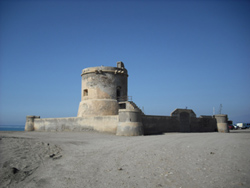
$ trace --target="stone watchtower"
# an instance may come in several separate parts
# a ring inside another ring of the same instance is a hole
[[[110,67],[102,66],[86,68],[82,70],[81,97],[77,117],[63,118],[46,118],[40,119],[40,116],[27,116],[26,118],[25,131],[73,131],[92,130],[112,133],[121,136],[135,136],[147,134],[155,134],[167,132],[203,132],[214,131],[217,125],[218,132],[229,132],[228,127],[228,117],[224,114],[215,115],[214,117],[210,116],[201,116],[200,118],[196,118],[196,114],[190,109],[177,109],[169,116],[163,116],[145,115],[143,111],[132,101],[132,98],[128,99],[127,91],[128,89],[128,73],[122,62],[117,62],[117,67]]]
[[[118,102],[127,100],[127,80],[128,74],[122,62],[117,62],[117,67],[105,67],[107,66],[91,67],[82,70],[81,78],[82,76],[81,97],[81,103],[80,101],[77,117],[93,116],[114,115],[118,115],[118,109],[119,111]]]

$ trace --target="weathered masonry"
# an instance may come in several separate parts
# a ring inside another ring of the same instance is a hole
[[[117,67],[109,67],[103,66],[86,68],[82,70],[81,99],[78,110],[77,117],[59,118],[45,118],[41,119],[40,116],[27,116],[26,118],[25,131],[78,131],[93,130],[101,132],[107,132],[122,136],[132,136],[156,134],[161,134],[167,132],[212,132],[216,131],[221,132],[229,132],[228,127],[228,120],[227,115],[221,114],[213,116],[204,116],[196,117],[196,114],[190,109],[177,109],[172,112],[170,116],[165,116],[145,115],[130,98],[127,93],[128,87],[128,72],[122,62],[117,62]]]
[[[103,67],[105,66],[88,68],[82,70],[82,88],[81,101],[80,103],[77,117],[95,116],[112,115],[118,115],[118,101],[122,101],[126,100],[127,92],[127,78],[128,76],[127,71],[124,67],[123,63],[119,62],[116,67]]]

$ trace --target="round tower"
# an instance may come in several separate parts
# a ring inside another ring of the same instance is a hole
[[[114,115],[118,115],[118,102],[127,100],[127,80],[128,74],[122,62],[117,62],[117,67],[109,67],[103,66],[86,68],[82,70],[82,74],[81,75],[82,79],[81,94],[81,101],[79,105],[78,113],[77,117],[92,116]]]
[[[133,105],[135,105],[132,101],[128,102],[120,103],[119,116],[119,121],[118,123],[116,135],[121,136],[136,136],[143,135],[144,131],[143,129],[142,118],[141,119],[142,112],[138,108]]]
[[[35,119],[39,119],[41,117],[39,116],[29,115],[27,116],[26,116],[25,131],[34,131],[34,121]]]
[[[229,133],[228,124],[228,116],[225,114],[218,114],[214,116],[217,122],[217,126],[218,132],[227,133]]]

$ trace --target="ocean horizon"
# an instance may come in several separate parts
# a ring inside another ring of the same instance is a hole
[[[24,131],[25,125],[0,125],[0,131]]]

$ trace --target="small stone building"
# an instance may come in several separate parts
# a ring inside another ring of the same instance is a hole
[[[228,120],[226,115],[221,114],[213,116],[204,116],[196,117],[196,114],[190,109],[177,109],[172,112],[170,116],[162,116],[148,115],[144,114],[130,98],[127,93],[128,87],[128,72],[122,62],[117,62],[117,67],[109,67],[103,66],[86,68],[82,70],[81,99],[78,110],[77,117],[59,118],[40,118],[40,116],[27,116],[26,118],[25,131],[78,131],[93,130],[101,132],[107,132],[122,136],[131,136],[157,134],[161,134],[167,132],[211,132],[215,131],[224,132],[228,132],[227,122]]]

